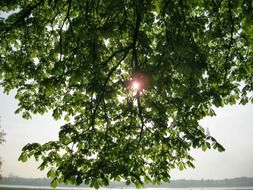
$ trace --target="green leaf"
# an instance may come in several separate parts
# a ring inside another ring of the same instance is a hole
[[[121,180],[120,176],[116,175],[118,176],[115,176],[114,180],[120,182],[118,181],[122,181]]]
[[[30,113],[26,111],[27,112],[23,112],[22,117],[27,120],[28,120],[32,118]]]
[[[206,151],[207,150],[207,146],[206,143],[203,143],[202,146],[201,146],[203,151]]]
[[[149,177],[145,176],[144,180],[145,184],[150,184],[151,183],[151,179]]]
[[[18,159],[19,161],[26,162],[28,158],[28,156],[26,152],[22,152]]]
[[[51,187],[54,188],[56,188],[58,186],[59,182],[57,178],[54,178],[51,183]]]
[[[130,185],[131,183],[130,179],[129,181],[128,179],[126,182],[126,185]]]
[[[42,171],[48,166],[48,165],[47,161],[43,161],[39,166],[38,169]]]
[[[192,168],[196,168],[195,167],[192,162],[188,161],[185,163],[189,166],[188,167]]]
[[[180,171],[184,170],[184,165],[181,161],[178,166],[178,167]]]
[[[78,176],[76,180],[76,183],[78,186],[83,183],[83,181],[81,177],[82,176]]]
[[[143,188],[143,183],[140,181],[136,181],[135,184],[136,188],[139,189]]]
[[[95,189],[99,189],[99,187],[100,187],[98,182],[97,181],[94,183],[94,187]]]
[[[224,152],[225,150],[225,149],[221,144],[217,143],[216,142],[217,146],[219,152]]]
[[[170,179],[166,177],[164,177],[163,176],[162,181],[168,183],[170,182]]]
[[[56,174],[55,169],[52,168],[48,171],[47,176],[48,177],[54,178]]]

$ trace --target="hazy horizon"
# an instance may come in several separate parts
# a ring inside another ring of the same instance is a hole
[[[171,179],[171,181],[176,180],[194,180],[199,181],[203,180],[205,181],[212,180],[216,181],[217,179],[217,181],[222,180],[233,179],[246,178],[253,179],[253,176],[237,176],[239,177],[223,178],[214,178],[216,179],[210,178],[205,178],[207,179],[203,178],[197,179],[185,178]],[[48,178],[45,174],[45,176],[37,177],[36,176],[32,177],[25,177],[13,175],[8,175],[10,176],[2,176],[2,178],[13,178],[28,179],[47,179],[52,180],[52,178]],[[123,182],[125,181],[121,181],[119,182]]]

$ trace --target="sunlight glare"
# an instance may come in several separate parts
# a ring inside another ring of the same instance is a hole
[[[133,90],[134,90],[138,91],[140,88],[140,83],[136,81],[135,80],[132,84],[132,86]]]

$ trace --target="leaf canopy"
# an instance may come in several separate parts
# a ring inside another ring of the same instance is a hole
[[[20,157],[21,162],[32,156],[37,160],[42,160],[39,170],[51,167],[47,175],[53,178],[51,185],[55,187],[61,182],[76,184],[86,183],[95,188],[108,185],[110,180],[125,180],[127,184],[134,183],[138,188],[149,182],[156,184],[170,179],[169,171],[174,168],[182,170],[188,167],[194,167],[192,158],[189,154],[190,147],[206,149],[212,148],[224,151],[223,147],[212,137],[206,134],[199,121],[207,116],[215,116],[213,106],[220,107],[238,102],[245,104],[252,100],[253,78],[253,6],[251,0],[187,0],[134,0],[84,0],[80,1],[68,0],[13,0],[0,3],[0,11],[4,12],[13,11],[6,19],[0,21],[0,75],[1,85],[7,93],[13,89],[17,89],[16,99],[20,102],[16,113],[20,113],[28,120],[32,114],[43,114],[50,111],[55,119],[64,119],[67,123],[61,127],[58,140],[42,144],[35,143],[26,145]],[[142,87],[134,92],[130,85],[135,80],[140,80]]]

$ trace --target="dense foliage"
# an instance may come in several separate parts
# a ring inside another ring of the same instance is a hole
[[[133,183],[139,188],[145,183],[159,183],[170,179],[169,171],[177,167],[181,170],[187,167],[194,167],[192,157],[188,154],[191,147],[204,149],[212,148],[224,151],[223,147],[212,137],[206,134],[199,121],[207,116],[214,116],[213,106],[220,107],[238,102],[245,104],[252,99],[251,94],[253,87],[253,6],[250,0],[117,0],[12,0],[0,2],[1,12],[12,11],[8,17],[0,22],[0,76],[1,84],[7,93],[13,89],[17,90],[16,99],[20,102],[16,113],[22,113],[24,118],[29,119],[32,114],[43,114],[50,111],[55,119],[64,119],[67,123],[61,127],[58,140],[42,144],[35,143],[26,145],[19,159],[25,161],[32,156],[41,161],[40,170],[52,166],[48,173],[54,187],[60,182],[78,184],[85,183],[96,188],[107,185],[110,180],[126,180],[127,184]],[[138,85],[132,86],[137,81]]]

